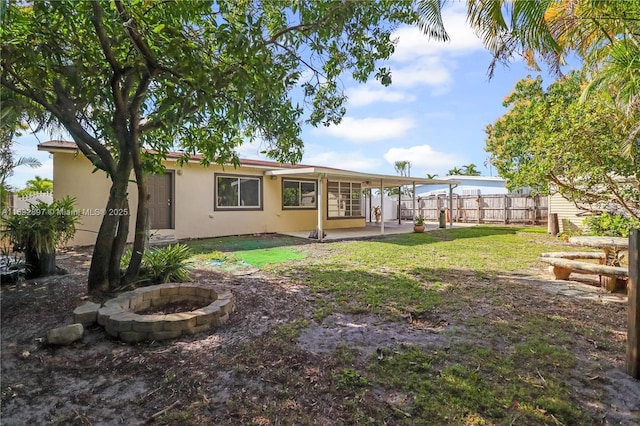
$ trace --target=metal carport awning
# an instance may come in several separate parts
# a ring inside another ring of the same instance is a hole
[[[318,235],[318,241],[322,241],[323,234],[322,221],[322,213],[324,209],[324,189],[322,185],[322,179],[337,180],[342,179],[360,183],[364,189],[370,189],[377,188],[383,194],[385,188],[399,187],[409,185],[413,186],[413,215],[415,218],[416,199],[415,188],[417,184],[421,185],[436,184],[444,184],[449,186],[449,212],[453,211],[452,203],[453,201],[452,193],[453,187],[459,184],[459,181],[431,179],[426,178],[403,176],[375,174],[366,173],[322,167],[301,167],[297,168],[292,168],[268,170],[264,172],[264,176],[283,176],[305,178],[314,178],[318,180],[317,194],[318,206],[317,205],[318,213],[317,223]],[[449,214],[449,222],[451,228],[453,225],[453,214]],[[384,235],[384,220],[381,220],[381,235]],[[384,203],[381,203],[381,213],[384,218]]]

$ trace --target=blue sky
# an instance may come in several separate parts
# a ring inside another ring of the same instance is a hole
[[[302,135],[305,145],[303,163],[383,174],[395,174],[394,161],[411,161],[411,175],[423,177],[428,173],[445,176],[451,168],[474,163],[484,176],[496,175],[496,171],[484,165],[489,155],[484,151],[485,127],[504,114],[503,99],[513,88],[517,81],[529,75],[535,76],[541,73],[530,70],[517,59],[507,68],[499,64],[491,81],[486,74],[492,57],[466,23],[464,5],[457,4],[445,10],[443,19],[451,40],[446,43],[430,41],[415,28],[406,27],[398,29],[395,34],[398,42],[395,53],[385,66],[391,66],[393,83],[386,88],[373,79],[364,85],[343,81],[348,96],[347,113],[340,125],[328,127],[304,127]],[[36,150],[37,144],[53,138],[69,138],[62,134],[48,134],[26,135],[17,139],[14,149],[18,156],[33,156],[40,159],[44,166],[36,169],[18,167],[8,183],[19,188],[34,176],[52,177],[52,161],[47,154]],[[246,144],[239,149],[241,158],[261,158],[259,144]],[[542,73],[543,80],[548,83],[555,77]]]

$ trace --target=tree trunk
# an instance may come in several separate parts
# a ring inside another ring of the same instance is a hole
[[[51,253],[38,253],[34,248],[30,248],[25,251],[25,262],[27,263],[26,278],[33,278],[52,275],[56,273],[55,258],[55,251]]]
[[[109,277],[110,287],[118,287],[120,284],[126,284],[126,281],[122,283],[122,275],[120,266],[129,231],[129,221],[130,215],[128,199],[124,199],[122,205],[118,210],[113,212],[117,217],[118,221],[117,232],[113,245],[112,250],[109,268]]]
[[[149,221],[148,212],[148,203],[149,199],[147,183],[147,178],[141,165],[134,160],[134,167],[136,178],[138,193],[138,202],[136,215],[135,234],[131,259],[124,277],[126,283],[130,282],[138,276],[144,252],[147,239],[148,221]]]
[[[105,292],[120,285],[120,278],[119,273],[115,277],[111,272],[115,261],[120,262],[124,245],[122,238],[126,242],[128,226],[121,226],[121,216],[112,213],[116,212],[127,204],[127,189],[129,181],[129,176],[132,168],[129,154],[122,151],[117,172],[112,178],[112,183],[109,198],[95,244],[88,279],[88,293],[96,293]]]

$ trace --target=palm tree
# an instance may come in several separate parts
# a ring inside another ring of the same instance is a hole
[[[8,204],[9,192],[10,194],[12,188],[6,183],[6,180],[13,175],[13,171],[16,167],[23,166],[28,166],[33,168],[41,166],[40,161],[33,157],[21,157],[16,160],[14,160],[11,150],[4,146],[0,147],[0,209],[4,209]]]
[[[462,175],[464,171],[463,169],[457,167],[453,167],[455,168],[450,169],[447,173],[448,176],[457,175]]]
[[[463,166],[463,170],[462,175],[471,176],[480,176],[481,172],[477,170],[477,166],[473,163],[471,163],[471,164]]]
[[[20,191],[18,191],[18,195],[28,194],[35,193],[42,193],[51,192],[53,189],[53,181],[48,178],[43,178],[36,175],[33,180],[32,178],[26,182],[26,188]]]
[[[426,175],[427,179],[434,179],[439,176],[437,175],[439,174],[433,174],[427,173]]]
[[[411,164],[410,161],[395,161],[394,166],[395,171],[401,176],[408,176],[408,172],[410,169]]]
[[[640,113],[640,43],[637,38],[640,33],[640,1],[563,0],[467,0],[467,19],[493,56],[488,75],[492,76],[497,63],[507,64],[515,57],[520,56],[533,68],[538,68],[538,61],[544,62],[559,74],[566,55],[573,51],[582,59],[584,68],[592,74],[592,81],[585,90],[584,97],[592,95],[594,91],[604,92],[613,99],[623,115],[637,121]],[[430,37],[446,35],[441,17],[442,0],[418,0],[419,27]],[[626,149],[629,153],[638,149],[640,129],[638,124],[629,136]]]

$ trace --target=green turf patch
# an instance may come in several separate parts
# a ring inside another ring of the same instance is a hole
[[[194,253],[205,253],[213,251],[229,252],[244,251],[289,246],[293,246],[309,244],[309,240],[275,234],[263,234],[261,235],[251,235],[211,238],[199,240],[188,241],[186,244],[190,246]]]
[[[257,267],[272,263],[278,263],[290,260],[296,260],[306,258],[306,253],[300,251],[296,249],[288,247],[276,247],[278,248],[260,249],[240,251],[235,252],[235,256],[250,265]]]

